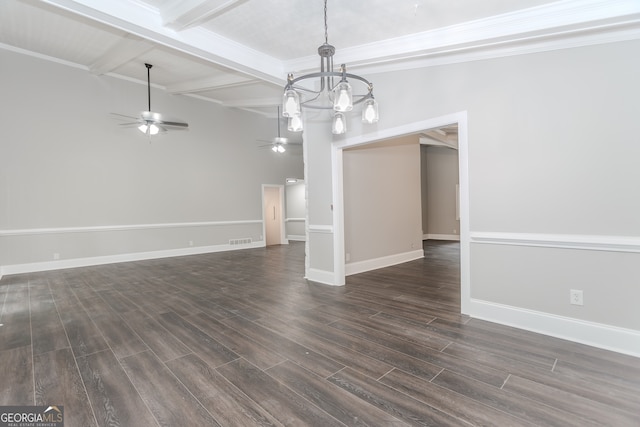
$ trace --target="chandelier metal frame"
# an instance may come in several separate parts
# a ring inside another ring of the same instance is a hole
[[[327,6],[327,0],[324,0],[324,19],[325,41],[318,49],[318,53],[321,58],[320,71],[294,77],[293,73],[288,73],[287,82],[284,88],[282,116],[289,118],[288,130],[293,131],[302,131],[300,116],[302,107],[321,110],[335,110],[332,133],[344,133],[346,129],[346,118],[344,113],[352,110],[354,105],[365,103],[361,119],[366,123],[374,123],[378,121],[378,108],[373,93],[373,84],[365,78],[356,74],[348,73],[345,64],[341,64],[339,71],[333,71],[333,58],[336,48],[328,43]],[[364,93],[354,94],[348,80],[360,82],[366,89]],[[319,79],[319,89],[315,90],[298,84],[304,80]]]

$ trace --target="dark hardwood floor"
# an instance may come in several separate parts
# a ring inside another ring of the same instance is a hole
[[[450,242],[425,242],[426,259],[348,277],[345,288],[309,283],[303,279],[304,243],[287,245],[239,251],[28,274],[5,276],[0,282],[0,405],[64,405],[66,427],[109,426],[392,426],[410,425],[459,426],[640,426],[640,359],[470,318],[459,314],[459,244]]]

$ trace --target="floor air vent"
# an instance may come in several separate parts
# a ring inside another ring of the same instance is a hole
[[[253,243],[251,238],[244,238],[242,239],[233,239],[229,240],[229,245],[241,245]]]

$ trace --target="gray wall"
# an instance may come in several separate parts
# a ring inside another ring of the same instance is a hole
[[[420,147],[417,137],[411,136],[343,150],[344,172],[344,208],[345,256],[347,263],[355,263],[422,250],[421,213],[420,156]]]
[[[304,180],[298,180],[297,182],[291,183],[287,183],[285,187],[286,223],[286,233],[287,239],[302,241],[306,240],[306,188]]]
[[[458,240],[460,231],[460,222],[457,218],[456,206],[457,202],[456,186],[459,180],[458,151],[453,149],[444,147],[421,145],[420,150],[421,157],[422,221],[423,238],[427,239]]]
[[[122,129],[109,113],[113,112],[134,115],[146,108],[146,86],[106,76],[95,76],[83,70],[0,49],[0,91],[2,98],[0,105],[0,262],[5,272],[54,267],[54,253],[62,260],[92,257],[122,257],[134,253],[174,255],[182,250],[195,252],[227,248],[230,239],[251,238],[258,246],[262,240],[261,184],[283,184],[287,176],[303,176],[302,156],[277,156],[269,150],[258,150],[258,140],[273,137],[273,120],[238,110],[229,109],[191,97],[169,95],[152,87],[152,110],[189,121],[190,129],[157,136],[149,140],[134,128]]]
[[[637,307],[640,284],[640,168],[636,167],[640,154],[640,119],[640,78],[640,41],[627,41],[392,72],[365,76],[375,83],[381,118],[377,126],[365,127],[353,118],[350,133],[363,140],[389,129],[466,111],[469,187],[469,233],[462,245],[470,246],[470,262],[463,266],[463,277],[468,277],[471,297],[462,304],[471,315],[640,355],[640,323]],[[584,306],[569,305],[569,289],[584,289]],[[326,165],[310,163],[307,170],[319,170]],[[316,185],[308,176],[311,200]]]

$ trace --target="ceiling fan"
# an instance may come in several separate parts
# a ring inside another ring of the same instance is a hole
[[[148,110],[141,112],[139,117],[134,117],[116,113],[112,113],[113,115],[135,120],[134,122],[122,123],[121,126],[135,126],[143,133],[149,136],[155,135],[161,132],[165,132],[171,130],[181,129],[183,130],[188,129],[188,123],[177,121],[171,121],[164,119],[160,113],[151,111],[150,77],[151,64],[145,63],[147,70],[148,103]]]
[[[263,145],[259,147],[264,148],[269,147],[272,151],[278,154],[282,154],[286,152],[287,144],[299,144],[299,142],[292,142],[287,138],[281,136],[280,129],[280,106],[277,107],[278,112],[276,117],[277,119],[277,136],[269,140],[260,140],[258,141],[269,142],[269,144]]]

